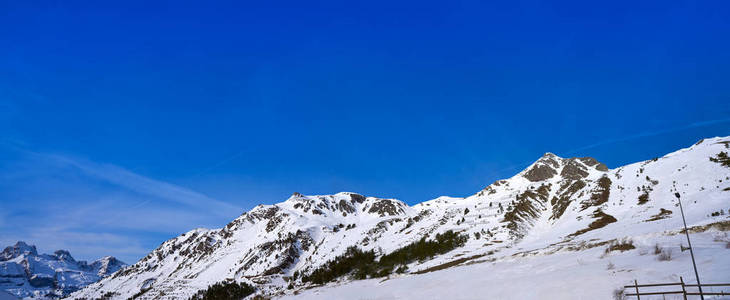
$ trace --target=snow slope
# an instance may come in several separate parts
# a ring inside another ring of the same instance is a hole
[[[475,298],[526,299],[534,298],[609,299],[613,290],[631,280],[663,281],[682,276],[689,279],[687,253],[680,250],[681,237],[678,230],[682,225],[675,193],[681,194],[689,227],[693,226],[700,244],[694,246],[703,259],[699,263],[710,281],[730,281],[727,231],[730,226],[730,168],[710,159],[730,149],[730,137],[703,140],[692,146],[655,159],[611,169],[591,158],[561,158],[549,152],[512,178],[496,181],[474,195],[464,198],[442,197],[411,206],[397,200],[363,196],[354,193],[314,196],[294,195],[282,203],[257,206],[219,230],[196,229],[166,242],[137,263],[73,294],[72,298],[92,298],[111,293],[122,300],[142,291],[140,299],[185,299],[211,284],[229,279],[254,283],[262,294],[273,296],[335,299],[350,295],[362,295],[362,299]],[[352,246],[385,254],[418,240],[449,230],[458,231],[471,237],[464,246],[429,260],[409,264],[410,274],[360,281],[343,278],[337,283],[315,288],[290,277],[295,273],[306,274]],[[632,240],[636,248],[625,252],[613,251],[604,255],[605,248],[619,240]],[[659,262],[650,251],[657,243],[667,251],[674,249],[675,259]],[[575,285],[584,286],[586,291],[576,292]],[[607,271],[608,261],[616,266]]]
[[[122,268],[127,265],[111,256],[104,257],[89,264],[85,261],[76,261],[67,250],[58,250],[51,254],[38,254],[35,246],[19,241],[15,245],[7,247],[0,253],[0,289],[18,297],[43,298],[56,298],[65,296]]]
[[[503,257],[495,261],[472,264],[419,275],[394,276],[387,280],[371,279],[304,290],[295,295],[291,294],[280,299],[451,299],[455,300],[464,299],[612,299],[613,291],[637,279],[642,283],[679,282],[679,275],[686,281],[695,281],[688,250],[681,253],[677,245],[684,240],[684,235],[668,238],[652,238],[644,241],[655,241],[672,248],[676,257],[669,261],[658,261],[656,256],[652,254],[654,243],[636,244],[638,249],[621,253],[617,252],[604,256],[604,246],[580,251],[562,251],[549,255],[539,255],[523,257]],[[713,241],[713,234],[701,234],[691,237],[698,243],[695,247],[701,279],[705,282],[730,282],[730,261],[727,257],[729,252],[723,243]],[[666,299],[681,299],[681,297],[670,297]],[[609,264],[615,265],[612,269],[608,269]]]

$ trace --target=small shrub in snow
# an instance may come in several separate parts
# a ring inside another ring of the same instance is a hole
[[[710,157],[709,159],[710,161],[718,163],[726,167],[730,167],[730,158],[726,152],[720,152],[714,157]]]
[[[607,254],[613,251],[622,251],[620,252],[631,250],[637,248],[633,245],[633,241],[630,239],[626,239],[624,240],[616,241],[611,243],[605,250],[605,254]]]
[[[101,298],[97,298],[100,300],[109,300],[113,299],[118,296],[119,296],[119,294],[118,292],[114,292],[110,291],[111,292],[107,292],[102,295]]]
[[[623,288],[617,288],[619,289],[615,289],[613,293],[613,298],[616,300],[621,300],[625,299],[624,290]]]
[[[657,259],[660,261],[670,261],[672,257],[672,253],[671,249],[664,249],[666,250],[662,250],[660,254],[658,255]]]
[[[144,288],[140,289],[140,291],[136,293],[132,296],[128,299],[130,300],[133,300],[138,298],[145,294],[145,293],[151,289],[151,287],[147,287],[149,288]]]
[[[654,251],[654,255],[658,255],[662,253],[662,248],[657,244],[659,243],[655,244]]]
[[[713,241],[717,242],[721,242],[726,241],[727,237],[728,239],[727,233],[725,233],[724,236],[722,236],[718,235],[714,236]]]

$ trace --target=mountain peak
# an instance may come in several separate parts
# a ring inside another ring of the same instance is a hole
[[[7,260],[12,259],[21,255],[37,255],[37,251],[35,246],[28,244],[22,241],[18,241],[15,245],[6,247],[0,254],[0,261],[4,261]]]
[[[97,274],[102,277],[107,276],[113,273],[126,266],[126,264],[112,256],[105,256],[93,262],[91,265],[92,268],[97,271]]]
[[[561,158],[555,154],[551,152],[546,152],[546,154],[545,152],[541,158]]]
[[[327,215],[327,212],[336,212],[345,216],[349,214],[357,213],[356,207],[366,201],[367,197],[356,193],[348,192],[342,192],[332,195],[303,195],[295,192],[289,199],[282,203],[294,209],[305,213],[309,213],[317,215]]]
[[[54,252],[54,254],[59,260],[73,262],[76,260],[73,258],[68,250],[58,250]]]
[[[16,250],[17,249],[25,251],[29,251],[36,252],[36,248],[34,245],[30,245],[26,243],[23,241],[19,241],[13,246]]]
[[[604,172],[608,171],[608,167],[604,164],[591,157],[580,157],[562,158],[548,151],[534,163],[527,168],[521,173],[523,177],[532,182],[537,182],[547,180],[558,174],[563,178],[572,179],[577,179],[586,177],[592,169]]]
[[[35,247],[19,240],[15,245],[7,247],[0,253],[0,291],[5,290],[20,298],[33,298],[43,295],[43,299],[54,299],[61,298],[76,290],[84,287],[124,267],[124,263],[112,257],[106,257],[96,261],[90,265],[85,261],[77,261],[73,258],[68,250],[58,250],[51,254],[45,254],[39,255]]]
[[[563,159],[554,154],[548,152],[527,168],[521,172],[522,176],[530,181],[534,182],[546,180],[551,178],[558,173],[557,170],[562,166]]]

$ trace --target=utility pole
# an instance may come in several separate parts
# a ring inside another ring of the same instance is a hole
[[[687,239],[690,252],[694,270],[701,299],[704,300],[704,296],[702,290],[698,273],[694,256],[693,252],[693,248],[691,244],[689,235],[683,210],[680,198],[680,194],[677,192],[675,192],[675,196],[678,200],[684,226],[684,229]]]

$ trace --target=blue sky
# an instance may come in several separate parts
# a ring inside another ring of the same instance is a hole
[[[182,2],[0,1],[0,243],[4,245],[20,239],[37,244],[43,252],[65,247],[84,260],[112,254],[132,263],[165,240],[198,226],[219,227],[256,204],[281,202],[293,192],[324,195],[349,190],[367,195],[398,198],[412,204],[443,195],[466,196],[501,178],[508,178],[548,151],[564,156],[592,156],[612,167],[660,156],[709,136],[730,135],[730,4],[726,1],[612,1],[608,3],[525,1],[486,4],[481,1],[398,2],[388,1],[248,2],[244,1]]]

